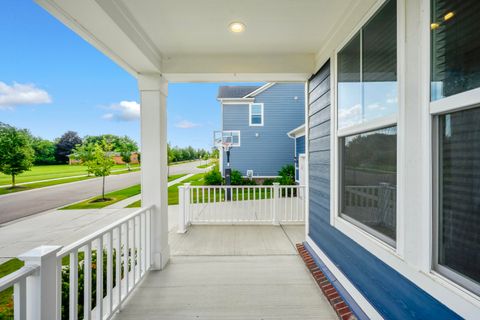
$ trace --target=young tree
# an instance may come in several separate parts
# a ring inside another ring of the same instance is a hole
[[[73,149],[78,145],[82,144],[82,140],[75,131],[68,131],[61,136],[56,142],[56,146],[55,157],[58,163],[68,163],[68,157],[72,152]]]
[[[119,152],[123,162],[125,162],[129,171],[131,170],[130,164],[131,160],[131,157],[132,153],[137,151],[138,147],[135,141],[126,136],[125,136],[119,140],[119,143],[117,148],[118,149],[114,150]]]
[[[16,175],[28,170],[33,166],[34,156],[34,151],[31,144],[31,137],[27,130],[21,130],[0,122],[0,172],[11,176],[12,180],[12,188],[15,188],[15,179]]]
[[[106,201],[105,196],[105,177],[111,175],[111,169],[114,164],[112,157],[112,145],[103,140],[101,144],[95,144],[92,159],[86,162],[89,171],[93,173],[96,177],[102,177],[102,201]]]
[[[86,164],[88,161],[93,160],[94,156],[95,148],[95,144],[93,143],[84,143],[80,145],[78,145],[73,149],[72,150],[72,154],[73,159],[78,160],[83,164]],[[92,173],[88,167],[87,168],[87,174],[89,175]]]

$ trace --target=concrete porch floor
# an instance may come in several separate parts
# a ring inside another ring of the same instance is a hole
[[[114,319],[120,320],[133,319],[337,319],[336,315],[316,284],[297,253],[294,244],[303,241],[304,226],[192,226],[186,234],[169,233],[172,256],[170,262],[163,271],[151,271],[127,301],[122,310]]]

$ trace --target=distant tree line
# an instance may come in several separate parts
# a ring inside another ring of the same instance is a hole
[[[201,159],[208,159],[212,157],[212,154],[207,151],[203,149],[195,149],[190,146],[182,148],[177,146],[171,147],[169,143],[167,147],[168,149],[168,162],[171,163],[175,162],[192,160]]]

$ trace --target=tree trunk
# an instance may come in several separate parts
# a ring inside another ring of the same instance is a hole
[[[105,200],[105,176],[103,176],[102,191],[102,200]]]
[[[15,186],[15,174],[12,174],[12,188],[16,187]]]

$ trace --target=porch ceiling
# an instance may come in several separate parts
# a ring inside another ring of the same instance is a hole
[[[134,75],[141,73],[162,73],[171,81],[218,80],[260,80],[282,80],[303,80],[315,71],[316,56],[344,23],[355,23],[351,18],[352,14],[356,17],[366,12],[376,0],[244,0],[240,1],[222,0],[199,1],[195,0],[81,0],[35,0],[42,6],[85,39]],[[227,28],[232,21],[242,21],[247,28],[243,34],[233,34]]]

